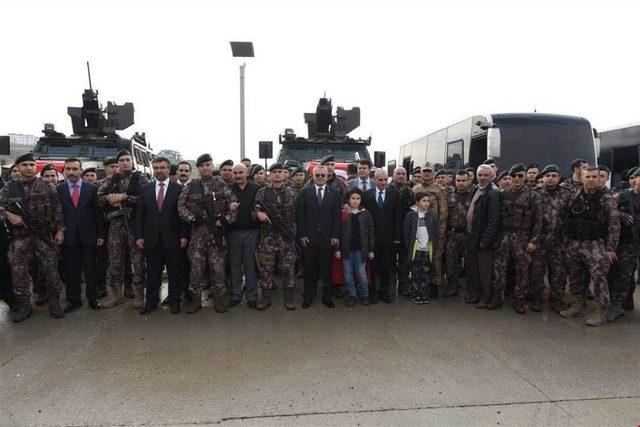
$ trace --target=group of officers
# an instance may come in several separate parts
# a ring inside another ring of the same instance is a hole
[[[13,322],[21,322],[32,314],[31,284],[36,292],[36,304],[47,304],[52,317],[60,318],[82,306],[82,282],[86,284],[85,296],[91,309],[109,308],[123,303],[126,297],[133,298],[133,306],[145,315],[158,309],[164,268],[168,279],[167,303],[172,314],[180,313],[185,302],[187,314],[200,311],[206,291],[218,313],[246,302],[249,308],[267,309],[277,285],[283,288],[285,309],[295,310],[296,274],[304,277],[303,309],[311,306],[322,280],[322,304],[331,309],[342,292],[332,276],[332,258],[340,246],[341,215],[349,189],[358,188],[375,224],[375,242],[370,263],[369,303],[392,303],[392,289],[408,296],[410,275],[401,236],[402,223],[417,194],[428,193],[438,226],[430,297],[450,297],[464,291],[464,302],[483,310],[501,308],[506,294],[512,297],[515,312],[543,311],[544,277],[548,276],[550,309],[567,318],[584,314],[587,300],[594,299],[594,307],[585,324],[600,327],[632,309],[640,245],[638,237],[640,215],[640,168],[628,172],[626,181],[614,191],[607,186],[609,171],[576,158],[571,164],[572,176],[563,180],[559,167],[517,164],[501,172],[491,158],[477,168],[450,171],[427,164],[410,172],[397,167],[390,178],[382,168],[372,173],[372,162],[364,158],[349,168],[349,175],[336,171],[334,156],[325,156],[309,175],[301,167],[290,169],[276,162],[266,170],[246,159],[235,165],[230,159],[221,163],[216,173],[211,155],[201,154],[196,161],[198,178],[192,179],[191,165],[184,161],[174,167],[166,157],[153,159],[153,180],[134,170],[132,154],[125,149],[104,160],[106,176],[98,181],[94,169],[84,170],[79,158],[65,160],[62,181],[53,167],[43,169],[37,178],[35,158],[29,153],[19,157],[0,193],[0,216],[6,226],[0,254],[1,296],[9,306]],[[63,309],[59,296],[64,285],[66,302]]]

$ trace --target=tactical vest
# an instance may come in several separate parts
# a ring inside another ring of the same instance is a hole
[[[528,230],[533,226],[534,218],[534,194],[530,188],[524,186],[516,200],[516,195],[513,189],[503,192],[502,205],[502,224],[506,231],[523,230]]]
[[[607,222],[605,210],[602,200],[604,196],[603,192],[597,191],[590,195],[583,193],[581,190],[571,201],[568,206],[565,227],[567,237],[574,240],[581,241],[590,241],[602,239],[606,239],[607,235]]]
[[[640,226],[640,207],[637,198],[633,196],[633,189],[620,192],[618,196],[618,208],[621,213],[630,215],[633,219],[634,223],[630,225],[627,225],[621,220],[621,230],[619,242],[619,245],[631,244],[638,245]]]
[[[52,220],[53,211],[47,190],[48,183],[39,178],[36,178],[29,194],[26,194],[24,184],[18,180],[13,180],[7,184],[9,191],[9,197],[19,202],[23,208],[26,208],[30,215],[27,221],[42,224],[50,231],[53,227]]]
[[[280,214],[290,227],[295,222],[294,213],[295,199],[294,195],[289,192],[287,188],[283,188],[281,192],[277,192],[272,187],[268,187],[264,190],[264,203],[267,204],[270,211]]]
[[[192,181],[188,184],[190,187],[190,192],[186,203],[189,210],[199,217],[207,214],[207,203],[209,203],[212,207],[214,217],[224,216],[227,212],[227,201],[222,190],[224,187],[222,186],[217,190],[210,191],[209,189],[204,189],[205,185],[200,178]]]

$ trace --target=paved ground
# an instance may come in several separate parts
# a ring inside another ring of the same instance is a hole
[[[341,302],[332,311],[316,303],[311,309],[286,312],[278,300],[268,312],[257,312],[239,306],[222,316],[208,309],[195,315],[171,315],[165,310],[143,317],[125,306],[93,313],[87,307],[61,320],[52,320],[40,307],[29,321],[15,326],[7,318],[6,309],[0,308],[0,425],[50,424],[55,425],[107,425],[219,423],[232,425],[337,424],[412,425],[416,424],[491,425],[637,425],[640,421],[640,314],[639,310],[604,328],[586,328],[579,319],[566,320],[546,312],[521,316],[506,308],[497,312],[475,310],[457,299],[440,299],[427,306],[415,306],[405,299],[398,304],[347,308]]]

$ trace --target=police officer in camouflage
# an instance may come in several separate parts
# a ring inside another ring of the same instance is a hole
[[[46,281],[50,316],[54,318],[64,317],[64,313],[59,303],[60,281],[58,271],[58,255],[56,247],[63,243],[65,230],[62,213],[62,209],[55,186],[35,176],[36,163],[33,154],[29,153],[17,157],[16,162],[22,180],[12,180],[0,192],[0,214],[10,227],[11,239],[8,256],[16,302],[11,313],[12,321],[22,322],[32,314],[31,295],[29,284],[29,265],[32,259],[36,259],[38,271],[46,275]]]
[[[620,216],[621,230],[619,242],[616,251],[617,260],[612,265],[608,277],[610,297],[610,305],[606,321],[611,322],[620,316],[624,314],[623,304],[630,290],[634,284],[634,276],[640,253],[640,180],[636,179],[635,187],[620,191],[614,198],[617,202],[618,209]],[[636,177],[640,176],[640,169],[634,172]]]
[[[135,244],[135,213],[137,209],[137,203],[141,188],[150,182],[145,175],[133,170],[133,158],[129,150],[122,150],[117,153],[118,172],[106,177],[97,190],[97,202],[99,207],[105,211],[105,217],[108,222],[108,242],[109,266],[107,272],[107,278],[113,293],[99,302],[102,308],[108,308],[123,303],[123,290],[125,279],[125,271],[128,267],[127,259],[131,260],[135,298],[133,308],[140,309],[144,303],[145,267],[144,255]]]
[[[270,306],[272,293],[276,287],[273,276],[277,260],[277,269],[283,279],[284,299],[284,305],[287,310],[292,310],[296,308],[294,300],[296,255],[295,240],[295,221],[296,193],[292,188],[284,185],[284,166],[280,163],[274,163],[269,168],[269,183],[256,194],[254,207],[257,218],[263,224],[258,249],[258,253],[260,272],[260,286],[262,294],[257,306],[258,310],[264,310]]]
[[[494,262],[494,283],[492,299],[486,308],[495,309],[501,307],[506,285],[508,264],[510,259],[514,261],[516,273],[516,281],[513,293],[513,308],[517,313],[522,314],[526,313],[525,300],[528,290],[529,280],[529,269],[531,258],[541,244],[543,217],[541,211],[540,200],[537,192],[525,185],[526,175],[526,167],[522,164],[516,164],[509,171],[512,178],[512,187],[500,193],[501,209],[501,234],[500,243]]]
[[[569,283],[569,288],[571,295],[571,306],[560,313],[563,317],[574,317],[584,313],[586,292],[582,274],[587,271],[589,278],[589,287],[593,289],[593,294],[596,308],[593,314],[586,319],[585,323],[589,326],[602,326],[606,324],[610,297],[607,282],[607,274],[611,265],[617,258],[616,254],[620,233],[620,221],[616,202],[612,197],[597,189],[599,171],[597,167],[591,166],[584,169],[581,177],[583,188],[577,192],[570,202],[567,208],[565,224],[565,232],[567,239],[567,252]]]
[[[531,297],[530,306],[533,311],[541,311],[543,307],[544,275],[548,272],[548,279],[550,287],[550,306],[552,310],[558,313],[566,308],[563,301],[566,283],[566,257],[564,243],[563,222],[566,209],[572,196],[571,190],[559,185],[560,171],[556,165],[548,165],[543,169],[544,185],[538,192],[541,200],[543,221],[542,236],[541,244],[533,257],[530,274],[530,288],[529,293]]]
[[[184,186],[178,201],[178,210],[182,219],[191,225],[191,238],[187,251],[191,269],[189,290],[192,294],[192,300],[187,309],[187,313],[192,314],[202,309],[202,294],[207,278],[206,271],[208,266],[213,278],[214,309],[220,313],[227,312],[227,307],[225,298],[227,290],[225,283],[225,265],[227,250],[227,242],[225,234],[225,229],[227,225],[235,221],[237,213],[236,197],[228,186],[218,177],[213,177],[213,160],[209,154],[203,154],[197,158],[196,163],[200,177]]]
[[[459,287],[459,276],[462,257],[468,263],[465,253],[470,243],[470,236],[467,230],[467,215],[473,195],[471,188],[471,181],[468,174],[465,170],[460,170],[456,172],[455,183],[455,190],[447,192],[448,215],[447,220],[447,237],[445,254],[446,278],[445,286],[442,290],[442,296],[447,297],[457,295]],[[466,295],[472,295],[471,289],[467,289]]]

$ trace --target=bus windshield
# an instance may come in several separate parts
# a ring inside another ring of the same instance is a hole
[[[565,176],[570,176],[569,162],[576,158],[584,158],[591,166],[596,164],[595,150],[592,127],[586,119],[576,117],[540,114],[498,114],[492,116],[494,124],[500,131],[500,152],[499,163],[501,168],[505,168],[517,163],[531,164],[536,163],[543,167],[549,164],[557,164]]]

